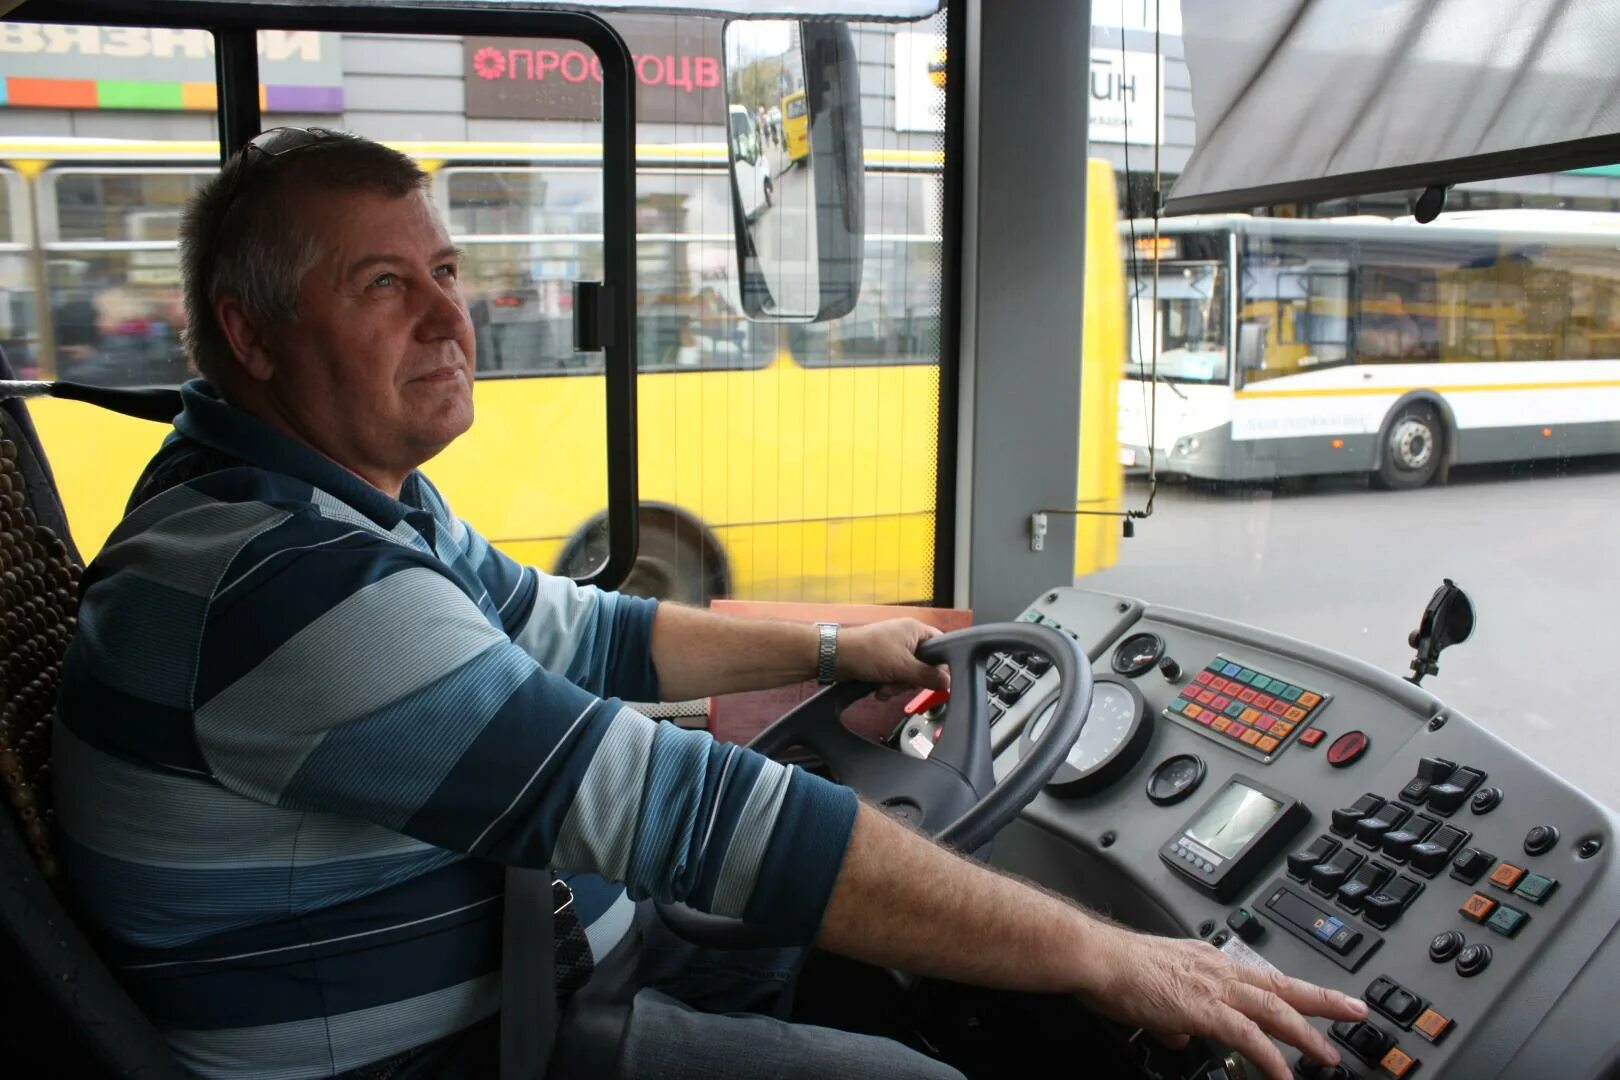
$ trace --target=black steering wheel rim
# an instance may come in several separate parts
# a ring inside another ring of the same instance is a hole
[[[948,664],[953,682],[940,740],[928,759],[913,758],[874,744],[842,726],[842,710],[876,690],[874,683],[844,682],[826,688],[774,722],[748,744],[748,748],[772,757],[801,746],[817,754],[837,779],[865,798],[913,822],[940,842],[970,854],[979,853],[1043,789],[1080,735],[1091,701],[1093,686],[1090,662],[1074,639],[1048,626],[1022,622],[983,625],[931,638],[917,649],[919,660]],[[1042,737],[999,783],[994,778],[988,712],[985,661],[997,651],[1038,652],[1050,658],[1060,680],[1052,718]],[[659,902],[657,912],[676,933],[701,945],[747,947],[785,944],[765,929],[741,920],[707,914],[680,904]]]

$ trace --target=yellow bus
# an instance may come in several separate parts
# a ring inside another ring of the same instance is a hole
[[[790,160],[796,164],[807,159],[809,151],[808,111],[805,92],[801,90],[783,97],[781,101],[782,128],[785,145]]]
[[[917,226],[940,195],[938,154],[875,150],[867,154],[867,270],[859,304],[847,318],[824,325],[768,325],[747,321],[737,301],[730,194],[723,144],[644,147],[638,153],[638,331],[641,546],[627,590],[700,603],[714,596],[840,602],[911,602],[933,596],[941,237]],[[477,332],[476,425],[425,469],[464,517],[515,559],[550,570],[585,575],[605,556],[604,385],[600,355],[573,351],[572,281],[601,277],[599,148],[592,144],[396,143],[424,166],[464,258],[463,283]],[[0,139],[0,233],[0,340],[19,375],[113,385],[173,384],[185,378],[175,234],[183,201],[217,168],[214,143]],[[103,543],[164,429],[72,402],[45,399],[30,406],[52,458],[76,539],[88,560]],[[1087,288],[1118,292],[1086,325],[1086,414],[1080,498],[1088,505],[1118,505],[1120,482],[1112,400],[1123,362],[1123,264],[1112,225],[1114,184],[1108,171],[1093,209],[1111,224],[1089,228]],[[1081,518],[1077,575],[1112,564],[1118,527],[1109,518]]]

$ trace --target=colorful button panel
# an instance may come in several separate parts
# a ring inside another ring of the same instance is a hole
[[[1255,758],[1265,759],[1280,751],[1297,731],[1307,730],[1306,724],[1329,704],[1326,696],[1219,656],[1191,678],[1181,693],[1165,710],[1165,715],[1192,722],[1228,747]]]

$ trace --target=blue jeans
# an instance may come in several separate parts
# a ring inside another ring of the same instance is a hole
[[[691,1077],[719,1080],[803,1080],[834,1076],[843,1080],[962,1080],[960,1072],[890,1039],[786,1021],[804,951],[798,948],[712,949],[691,944],[666,927],[646,903],[637,912],[640,950],[632,983],[616,1003],[577,1002],[565,1015],[549,1080],[613,1076],[629,1080],[669,1080]]]

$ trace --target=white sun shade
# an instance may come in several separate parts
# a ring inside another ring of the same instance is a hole
[[[1620,162],[1620,4],[1612,0],[1191,0],[1183,5],[1183,31],[1196,125],[1195,151],[1174,187],[1166,212],[1187,213],[1244,209],[1273,202],[1310,200]]]

